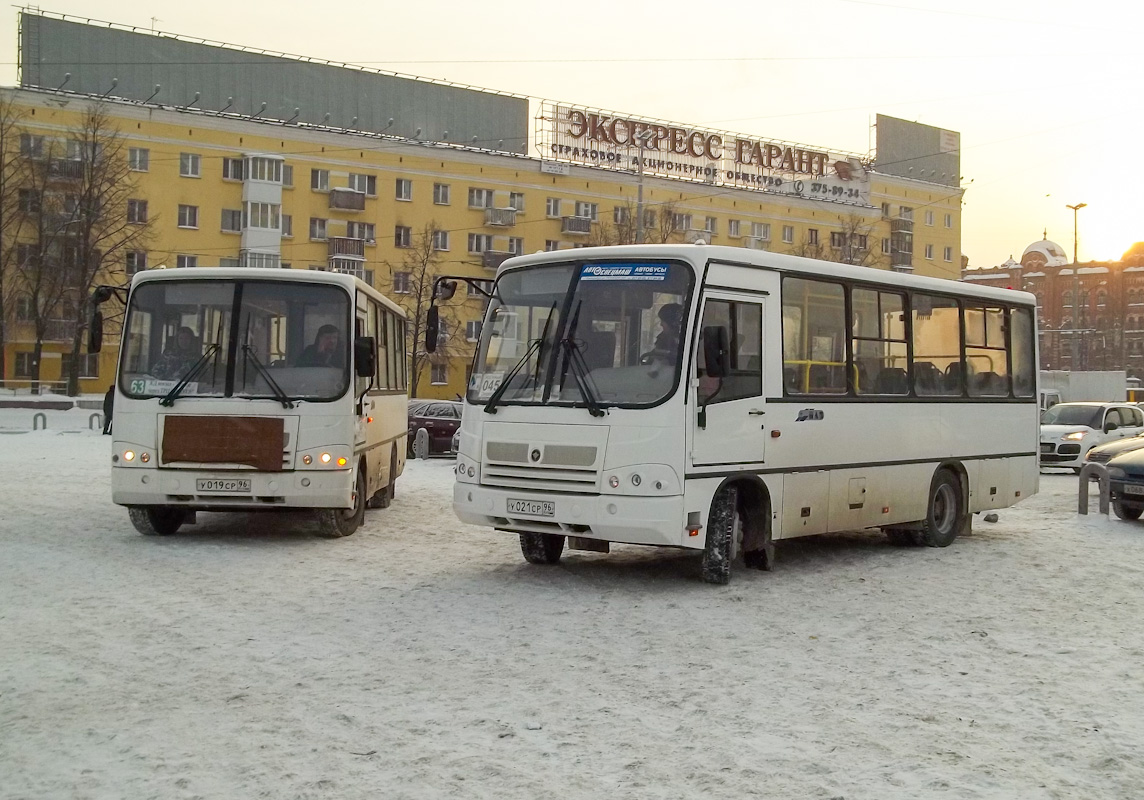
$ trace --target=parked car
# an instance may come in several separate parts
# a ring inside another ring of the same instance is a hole
[[[1067,467],[1079,472],[1089,451],[1096,446],[1144,433],[1144,411],[1129,403],[1114,403],[1078,402],[1057,404],[1042,413],[1040,429],[1040,466],[1045,467]]]
[[[459,453],[460,437],[460,428],[454,433],[452,440],[450,454],[455,455]]]
[[[1122,520],[1138,520],[1144,512],[1144,449],[1137,449],[1114,457],[1107,465],[1109,476],[1110,499],[1114,513]]]
[[[1092,462],[1105,464],[1115,457],[1134,450],[1144,448],[1144,433],[1096,446],[1089,450],[1084,459],[1086,463]]]
[[[449,401],[416,399],[409,402],[408,419],[408,454],[413,457],[416,432],[423,427],[429,435],[429,455],[451,453],[454,433],[459,429],[462,412],[462,403]]]

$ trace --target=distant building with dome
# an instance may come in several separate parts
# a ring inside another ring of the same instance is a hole
[[[962,270],[961,280],[987,285],[1029,291],[1037,297],[1041,369],[1123,370],[1133,377],[1144,377],[1144,242],[1133,245],[1119,261],[1072,264],[1070,257],[1060,245],[1048,239],[1046,231],[1042,239],[1028,245],[1017,262],[1012,256],[996,267]],[[1079,348],[1077,363],[1073,363],[1074,340]]]

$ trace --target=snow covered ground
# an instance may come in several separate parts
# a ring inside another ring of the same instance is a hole
[[[727,588],[701,584],[694,554],[620,546],[611,555],[571,553],[555,568],[526,565],[512,537],[459,524],[450,511],[451,461],[411,462],[391,509],[368,512],[365,527],[347,540],[319,540],[305,516],[200,516],[200,523],[171,538],[140,537],[108,496],[109,438],[86,432],[87,413],[65,412],[43,433],[10,433],[29,426],[2,410],[0,417],[0,798],[690,798],[1139,798],[1144,786],[1144,525],[1075,515],[1075,477],[1043,475],[1041,493],[944,550],[892,548],[879,534],[834,535],[780,544],[774,573],[738,571]]]

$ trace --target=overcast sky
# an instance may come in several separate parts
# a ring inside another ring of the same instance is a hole
[[[1116,259],[1135,241],[1144,239],[1144,181],[1131,167],[1144,125],[1138,40],[1144,17],[1141,5],[1097,0],[1082,3],[1059,0],[962,0],[942,3],[935,0],[836,0],[685,2],[432,2],[403,3],[350,0],[335,4],[222,0],[145,4],[123,0],[57,0],[43,9],[196,37],[345,62],[658,118],[839,150],[865,152],[872,148],[874,114],[883,113],[961,132],[964,196],[962,245],[972,267],[994,266],[1047,233],[1072,254],[1074,217],[1065,204],[1088,203],[1079,214],[1079,259]],[[0,54],[4,84],[16,83],[16,9],[7,10]]]

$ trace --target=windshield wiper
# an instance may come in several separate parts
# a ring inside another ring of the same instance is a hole
[[[533,354],[537,354],[547,337],[548,331],[556,310],[556,300],[551,306],[549,315],[539,338],[530,342],[528,347],[522,357],[502,380],[500,384],[489,398],[484,407],[484,412],[495,414],[497,404],[507,391],[512,378],[517,375]],[[539,380],[540,363],[542,359],[538,355],[536,372],[534,378],[534,382]]]
[[[605,416],[605,412],[602,407],[591,384],[590,371],[583,357],[579,343],[571,337],[567,337],[561,341],[567,353],[566,360],[572,371],[590,414],[595,417]]]
[[[161,406],[170,407],[186,388],[189,384],[203,369],[221,349],[217,342],[209,345],[203,354],[180,378],[174,387],[160,401]]]
[[[289,396],[284,392],[271,375],[269,371],[257,356],[252,345],[244,343],[243,348],[244,357],[254,364],[256,370],[266,381],[273,393],[274,398],[282,404],[284,408],[289,409],[294,408],[294,404]],[[244,370],[244,386],[245,384],[245,368]]]

